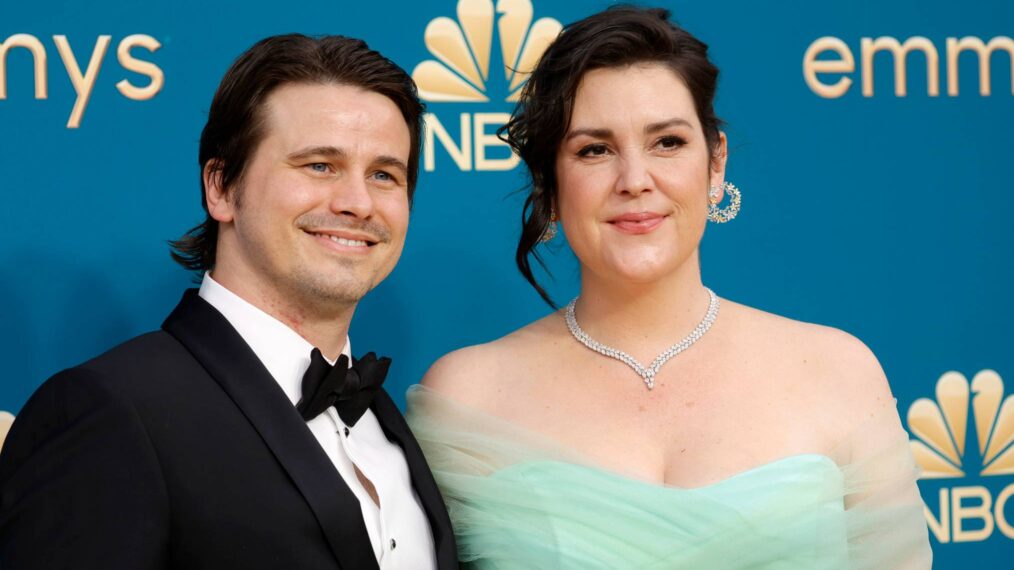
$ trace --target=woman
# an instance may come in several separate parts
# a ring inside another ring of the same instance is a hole
[[[494,342],[457,351],[440,359],[409,394],[409,417],[450,506],[462,560],[476,568],[929,568],[930,554],[914,466],[884,373],[865,345],[839,330],[789,320],[718,298],[702,284],[698,250],[707,220],[726,221],[738,208],[717,208],[725,193],[726,141],[712,107],[718,71],[708,60],[705,45],[668,21],[667,11],[623,7],[596,14],[568,27],[547,51],[530,78],[505,136],[529,168],[533,182],[517,257],[522,272],[546,300],[527,260],[558,218],[581,267],[581,294],[571,305]]]

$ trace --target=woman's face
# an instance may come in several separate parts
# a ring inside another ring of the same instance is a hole
[[[556,164],[558,191],[556,208],[569,243],[584,269],[602,278],[641,283],[653,282],[674,272],[695,255],[706,224],[709,183],[720,186],[724,179],[725,134],[713,160],[690,93],[682,80],[665,65],[651,63],[618,68],[595,69],[584,75],[576,92],[570,126],[562,142]]]

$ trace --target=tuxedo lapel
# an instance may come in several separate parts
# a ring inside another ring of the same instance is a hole
[[[378,568],[358,501],[281,389],[251,349],[223,315],[198,296],[196,288],[186,292],[179,304],[163,324],[163,329],[182,343],[229,396],[258,432],[306,500],[316,517],[334,554],[343,568],[347,570]]]
[[[434,539],[438,569],[458,569],[457,553],[453,532],[445,504],[418,443],[397,407],[385,390],[381,389],[377,394],[371,407],[387,437],[402,448],[409,468],[413,485],[427,515]]]

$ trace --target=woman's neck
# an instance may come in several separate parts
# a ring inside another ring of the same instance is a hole
[[[581,328],[596,341],[626,352],[642,362],[650,361],[660,353],[689,334],[707,314],[710,297],[701,280],[697,259],[694,255],[678,270],[659,280],[648,283],[632,283],[584,272],[582,276],[582,292],[575,311],[576,318]]]

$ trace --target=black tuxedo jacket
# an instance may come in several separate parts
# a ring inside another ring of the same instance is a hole
[[[359,504],[294,407],[246,343],[219,312],[190,289],[159,331],[140,336],[85,364],[56,374],[35,393],[16,419],[0,456],[0,565],[1,569],[330,569],[357,570],[377,567]],[[447,512],[421,451],[388,393],[380,391],[372,408],[388,438],[403,448],[416,492],[431,524],[439,569],[457,568],[455,543]]]

